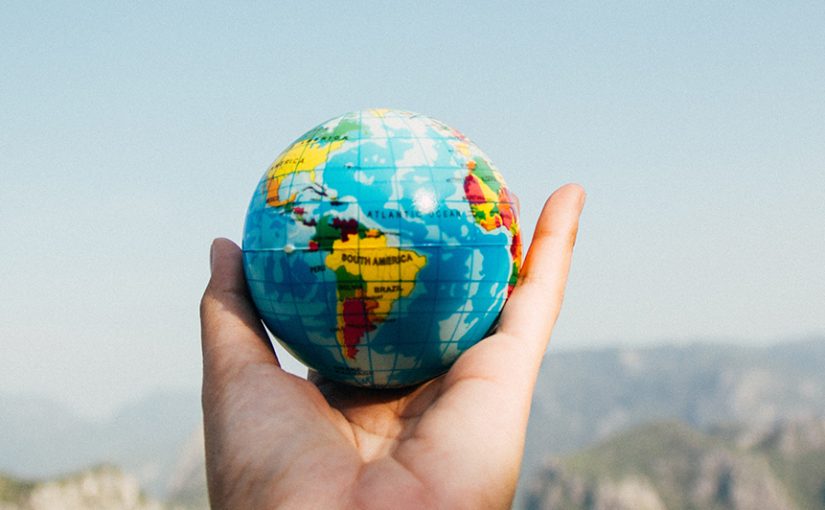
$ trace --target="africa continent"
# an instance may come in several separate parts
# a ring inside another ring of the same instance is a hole
[[[508,286],[508,295],[512,292],[517,281],[521,265],[522,249],[520,229],[513,206],[514,200],[504,184],[503,178],[481,158],[476,157],[466,163],[468,171],[464,181],[465,195],[476,223],[488,232],[501,228],[507,229],[512,234],[512,242],[510,248],[512,259],[512,268]]]

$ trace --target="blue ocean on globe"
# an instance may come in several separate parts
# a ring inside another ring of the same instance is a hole
[[[254,193],[246,217],[243,240],[244,268],[251,296],[265,325],[279,342],[300,361],[330,379],[358,386],[397,387],[416,384],[444,373],[460,354],[484,338],[494,325],[518,277],[522,248],[515,200],[498,169],[476,145],[458,131],[430,117],[405,111],[373,109],[348,113],[318,125],[289,145],[266,171]]]

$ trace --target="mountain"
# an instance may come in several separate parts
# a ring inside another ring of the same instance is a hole
[[[136,475],[151,495],[164,496],[170,479],[193,434],[201,425],[201,403],[199,393],[183,392],[156,392],[124,407],[105,424],[104,435],[99,444],[99,451],[107,453],[100,456],[98,462],[103,461],[113,463]],[[202,456],[202,440],[198,446]]]
[[[0,510],[163,510],[162,505],[143,494],[136,478],[125,474],[115,467],[104,465],[45,481],[31,481],[0,475]]]
[[[201,421],[199,396],[194,392],[168,391],[151,394],[122,408],[107,421],[93,422],[81,419],[65,408],[47,399],[0,396],[0,470],[28,478],[47,478],[101,463],[116,465],[137,476],[141,485],[153,495],[162,496],[172,472],[175,468],[185,443]]]
[[[90,449],[95,432],[93,424],[79,418],[68,409],[46,398],[8,395],[0,395],[0,471],[10,472],[23,477],[38,477],[55,475],[99,462],[97,458],[98,453],[94,448]]]
[[[174,467],[169,477],[165,491],[167,503],[177,508],[192,510],[207,510],[209,506],[204,458],[204,430],[201,424],[190,436],[181,450]]]
[[[545,359],[538,380],[529,423],[521,480],[531,479],[548,455],[559,455],[574,451],[640,424],[657,421],[676,420],[700,429],[726,424],[748,423],[755,429],[771,427],[776,422],[794,418],[825,417],[825,337],[758,348],[713,344],[700,344],[639,349],[606,349],[597,351],[551,352]],[[524,487],[520,487],[517,502],[521,499]]]
[[[549,461],[526,485],[525,510],[555,509],[572,510],[758,510],[825,510],[825,419],[784,421],[767,430],[749,427],[720,429],[705,434],[678,422],[663,422],[637,427],[581,452]]]
[[[528,485],[538,476],[546,476],[545,459],[570,454],[646,423],[667,421],[683,423],[716,441],[747,424],[747,434],[767,440],[769,432],[776,431],[777,424],[825,416],[825,337],[758,348],[704,344],[636,349],[606,349],[595,351],[551,352],[546,356],[537,384],[529,425],[521,479],[515,507],[524,506]],[[109,420],[97,423],[79,419],[70,411],[47,400],[0,395],[0,470],[25,478],[48,478],[99,463],[114,464],[133,474],[150,496],[191,508],[206,508],[200,400],[196,392],[157,392],[124,407]],[[784,484],[803,483],[806,462],[818,465],[818,456],[800,463],[772,464],[770,472]],[[779,435],[784,449],[793,447],[794,435]],[[625,485],[615,490],[630,491]]]

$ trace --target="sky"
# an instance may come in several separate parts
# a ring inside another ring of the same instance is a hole
[[[198,301],[208,278],[208,247],[215,236],[240,240],[246,208],[257,181],[282,149],[310,127],[345,112],[372,107],[400,108],[428,114],[466,133],[492,158],[520,199],[523,227],[528,240],[546,195],[566,182],[579,182],[589,191],[565,304],[550,347],[559,350],[720,340],[752,345],[825,334],[825,3],[820,1],[664,2],[143,2],[11,2],[0,5],[0,348],[0,393],[44,395],[90,417],[103,417],[123,403],[162,388],[196,389],[200,383]]]

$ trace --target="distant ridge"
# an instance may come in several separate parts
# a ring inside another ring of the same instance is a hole
[[[825,337],[759,347],[707,344],[549,352],[539,376],[529,426],[522,472],[515,508],[524,507],[527,483],[546,472],[546,463],[649,423],[670,423],[688,439],[695,433],[704,441],[743,441],[750,436],[749,448],[775,440],[779,448],[793,448],[792,434],[769,435],[792,423],[825,417]],[[45,399],[0,396],[0,471],[24,478],[48,478],[101,463],[112,463],[135,475],[148,495],[197,509],[205,502],[202,443],[198,428],[201,422],[200,397],[194,392],[156,392],[126,406],[107,423],[96,424],[77,418],[70,411]],[[772,466],[772,473],[785,484],[785,478],[801,480],[790,463],[787,467]]]
[[[81,419],[63,406],[42,397],[25,398],[0,394],[0,471],[22,478],[50,478],[99,464],[117,465],[137,477],[142,487],[154,495],[162,495],[168,479],[176,465],[179,453],[186,441],[201,421],[200,400],[197,392],[175,391],[159,391],[150,394],[121,408],[110,420],[98,423]]]
[[[551,352],[545,357],[533,401],[522,471],[522,480],[526,480],[538,470],[547,456],[565,454],[593,444],[612,435],[644,423],[674,420],[701,430],[726,424],[750,424],[754,429],[768,428],[778,422],[794,418],[825,417],[825,337],[813,337],[804,340],[778,343],[764,347],[703,343],[637,348],[607,348],[589,351]]]

